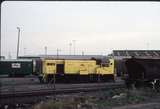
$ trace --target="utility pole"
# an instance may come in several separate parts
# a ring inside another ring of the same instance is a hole
[[[73,40],[73,44],[74,54],[75,56],[75,46],[76,40]]]
[[[24,56],[26,53],[26,48],[24,46]]]
[[[17,50],[17,60],[18,58],[19,50],[19,46],[20,34],[20,29],[21,28],[17,27],[18,31],[18,37]]]
[[[8,59],[11,59],[11,52],[9,52],[8,55]]]
[[[84,51],[82,51],[82,56],[84,56]]]
[[[71,55],[71,49],[72,43],[69,43],[69,55]]]
[[[57,48],[57,60],[59,57],[59,51],[61,51],[61,50]]]

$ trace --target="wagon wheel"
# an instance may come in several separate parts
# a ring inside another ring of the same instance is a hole
[[[160,92],[160,80],[158,79],[156,79],[154,86],[155,90],[158,92]]]
[[[129,89],[131,89],[133,85],[133,81],[132,81],[128,79],[126,79],[125,82],[126,87]]]

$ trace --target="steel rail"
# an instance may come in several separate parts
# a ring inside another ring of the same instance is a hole
[[[7,91],[11,89],[12,87],[13,89],[13,86],[16,88],[16,91],[23,89],[32,90],[38,90],[36,89],[40,90],[47,89],[51,89],[55,88],[53,86],[53,84],[28,84],[26,85],[27,84],[23,85],[19,86],[20,85],[16,86],[18,85],[2,86],[0,89],[3,93],[5,90]],[[59,88],[57,89],[62,88],[72,88],[87,87],[96,87],[105,86],[109,86],[117,84],[117,85],[120,84],[124,84],[124,82],[121,82],[117,83],[89,83],[83,84],[85,83],[81,84],[56,84],[56,89]]]
[[[17,91],[11,92],[13,91],[7,92],[1,92],[0,97],[0,106],[7,104],[9,105],[22,104],[34,104],[36,101],[36,103],[41,101],[42,100],[46,99],[46,97],[53,97],[53,95],[55,95],[54,97],[55,99],[57,95],[70,94],[72,94],[84,92],[89,92],[102,91],[113,89],[120,88],[126,88],[124,84],[120,83],[119,84],[115,83],[115,84],[104,85],[104,86],[102,85],[98,86],[98,85],[82,87],[76,87],[62,88],[58,88],[54,89],[54,88],[45,89],[41,89],[26,91],[28,90],[24,91],[25,90],[21,91]],[[102,92],[98,92],[100,93]]]

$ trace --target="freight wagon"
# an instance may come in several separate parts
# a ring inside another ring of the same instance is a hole
[[[10,77],[22,76],[31,75],[33,72],[33,61],[31,60],[26,59],[28,60],[22,60],[23,59],[19,60],[0,60],[0,75],[6,75]]]
[[[159,87],[160,89],[160,59],[148,58],[133,58],[129,59],[124,59],[124,68],[123,66],[124,70],[123,77],[125,79],[126,83],[127,86],[130,87],[133,85],[135,85],[137,87],[141,85],[151,85],[157,87]]]

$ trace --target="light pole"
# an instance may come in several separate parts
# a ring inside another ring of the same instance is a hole
[[[18,58],[19,50],[19,46],[20,34],[20,29],[21,28],[17,27],[18,31],[18,37],[17,50],[17,60]]]
[[[2,56],[1,55],[1,47],[2,49],[1,45],[2,47],[1,42],[2,42],[1,39],[2,39],[1,36],[1,28],[0,31],[0,61]],[[1,20],[0,23],[1,25]],[[1,13],[1,12],[0,11],[0,13]],[[0,16],[1,16],[1,15],[0,14]]]
[[[71,55],[71,49],[72,43],[69,43],[69,55]]]
[[[56,98],[56,74],[54,74],[53,77],[53,82],[54,92],[53,96],[54,98],[53,97],[55,103]],[[61,51],[61,50],[57,48],[57,60],[59,57],[58,58],[59,55],[59,51]],[[57,65],[57,64],[56,63],[56,65]]]
[[[45,56],[47,56],[47,46],[44,47],[45,51]]]

